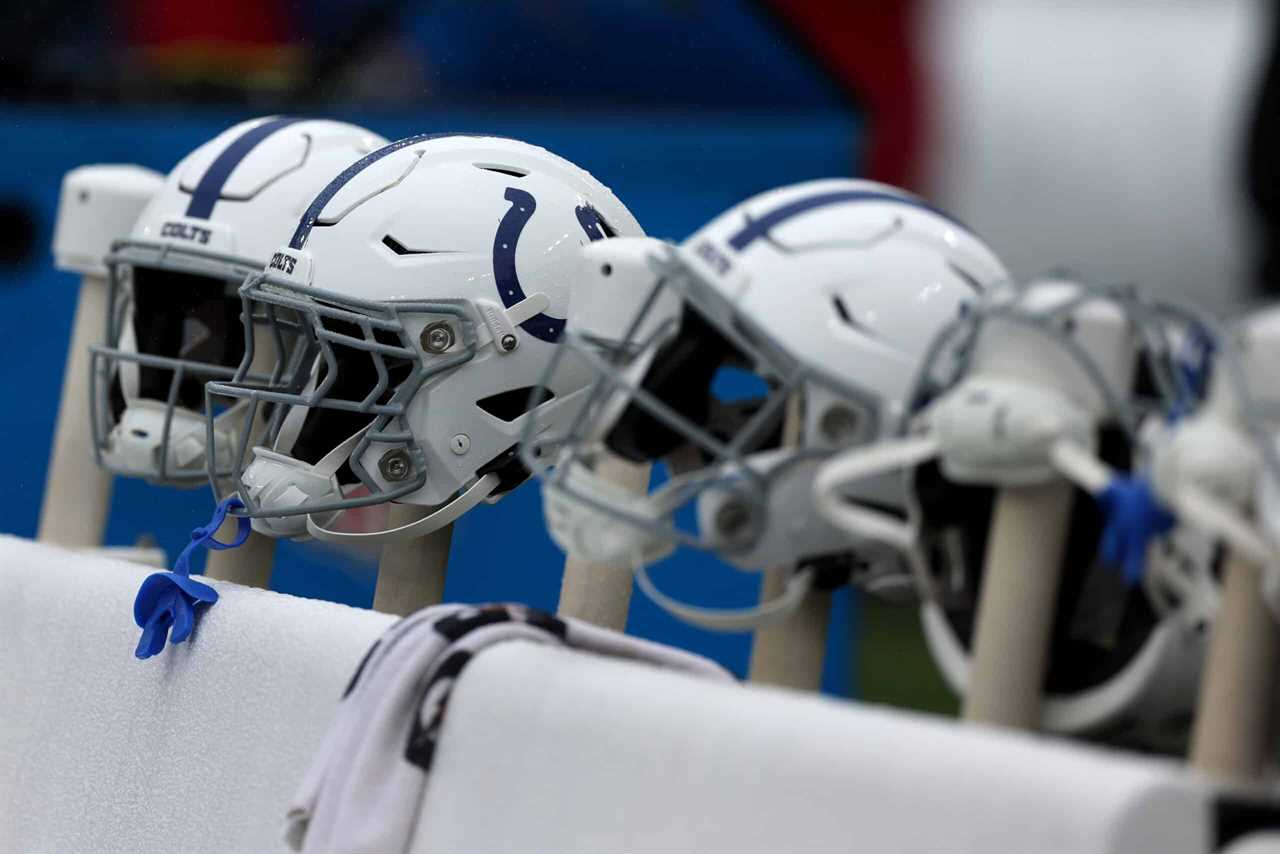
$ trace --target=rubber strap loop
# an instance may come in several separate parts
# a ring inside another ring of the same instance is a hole
[[[153,573],[144,580],[134,601],[134,621],[143,631],[134,652],[137,658],[146,659],[163,651],[167,643],[177,644],[186,641],[192,633],[199,614],[218,601],[218,593],[213,587],[191,578],[190,559],[197,549],[204,547],[215,550],[236,548],[245,542],[251,530],[250,520],[246,517],[237,518],[237,534],[231,543],[224,543],[215,539],[215,534],[231,511],[245,508],[239,498],[232,496],[219,502],[209,523],[192,530],[189,542],[176,559],[172,571]]]

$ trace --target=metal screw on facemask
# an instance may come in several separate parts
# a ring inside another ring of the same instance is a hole
[[[428,325],[421,334],[420,342],[424,350],[431,353],[442,353],[448,350],[454,343],[454,333],[448,323],[442,321]]]
[[[501,337],[500,342],[501,349],[504,351],[509,352],[515,349],[518,343],[516,336],[512,334],[506,334]]]
[[[403,480],[409,476],[412,467],[408,452],[402,449],[392,449],[383,454],[378,463],[380,473],[388,481],[395,482]]]
[[[843,444],[852,440],[860,430],[861,420],[857,412],[845,406],[836,405],[827,409],[821,416],[819,422],[819,427],[824,437],[829,441],[835,444]]]
[[[714,523],[717,531],[729,544],[750,541],[750,527],[753,517],[750,507],[743,502],[731,499],[718,508],[715,514]]]

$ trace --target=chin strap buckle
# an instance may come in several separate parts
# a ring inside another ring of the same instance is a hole
[[[545,293],[537,292],[507,308],[489,300],[477,299],[473,302],[492,337],[496,351],[503,354],[512,352],[518,345],[517,326],[550,308],[550,299]]]

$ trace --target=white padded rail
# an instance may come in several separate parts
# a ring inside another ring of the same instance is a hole
[[[144,662],[132,656],[139,632],[132,619],[132,598],[150,569],[0,536],[0,852],[283,852],[283,819],[288,802],[361,656],[395,618],[367,611],[216,582],[221,598],[203,617],[191,640]]]
[[[468,666],[454,689],[411,851],[420,852],[829,852],[951,854],[1081,854],[1205,852],[1208,840],[1206,794],[1173,764],[1124,758],[1059,742],[957,725],[946,721],[766,689],[708,682],[555,648],[512,643],[487,651]]]

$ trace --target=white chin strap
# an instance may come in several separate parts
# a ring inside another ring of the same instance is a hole
[[[1275,564],[1280,554],[1262,531],[1247,522],[1240,512],[1239,508],[1200,485],[1187,479],[1177,485],[1177,489],[1161,496],[1181,519],[1220,538],[1250,562],[1264,568]]]
[[[292,452],[293,445],[296,441],[307,416],[312,408],[298,404],[289,406],[282,420],[272,449],[287,454]],[[306,385],[303,390],[304,395],[313,393],[317,387],[318,367],[321,357],[317,356]]]
[[[323,527],[309,513],[306,518],[307,532],[318,540],[335,543],[354,544],[382,544],[408,541],[421,538],[450,524],[490,496],[500,483],[500,477],[494,473],[488,473],[478,479],[454,499],[423,518],[399,527],[379,531],[345,532]]]
[[[1275,521],[1280,514],[1275,485],[1265,470],[1260,476],[1254,472],[1263,460],[1247,456],[1238,436],[1229,431],[1212,430],[1213,421],[1189,422],[1181,438],[1192,440],[1178,452],[1176,444],[1160,446],[1154,466],[1153,485],[1161,500],[1172,509],[1182,523],[1215,537],[1259,570],[1263,597],[1276,619],[1280,621],[1280,544]],[[1252,503],[1253,513],[1245,512]]]
[[[123,359],[116,362],[122,393],[126,400],[131,400],[139,397],[140,381],[140,365],[131,359]],[[136,336],[133,321],[133,310],[131,306],[124,322],[118,347],[121,352],[130,353],[137,352]]]
[[[1238,508],[1198,484],[1186,482],[1178,485],[1177,492],[1167,497],[1169,505],[1180,519],[1217,537],[1259,570],[1263,597],[1276,620],[1280,620],[1280,548],[1268,538],[1264,532],[1243,517]]]
[[[846,486],[892,471],[916,466],[938,456],[941,449],[936,438],[925,436],[873,444],[841,454],[822,467],[816,476],[813,485],[815,506],[828,522],[849,534],[852,538],[885,543],[905,553],[914,547],[915,535],[913,526],[897,517],[846,499]]]
[[[1060,474],[1079,488],[1095,496],[1100,495],[1115,476],[1115,472],[1099,460],[1093,452],[1070,439],[1060,439],[1051,446],[1049,455],[1052,466]]]
[[[280,452],[261,447],[253,448],[254,459],[241,475],[242,496],[251,498],[263,514],[254,519],[255,530],[273,537],[297,538],[305,535],[305,527],[298,512],[272,516],[272,511],[291,510],[343,498],[342,491],[335,475],[367,430],[367,425],[339,444],[317,463],[312,465]]]
[[[695,606],[680,601],[658,590],[644,566],[640,565],[633,570],[636,582],[646,596],[667,613],[682,621],[711,631],[728,632],[752,631],[778,623],[790,616],[800,605],[812,587],[813,573],[807,570],[796,572],[787,580],[784,590],[779,596],[751,607],[739,609],[718,609]]]
[[[884,543],[906,556],[922,591],[931,590],[933,583],[919,560],[916,525],[847,498],[849,487],[885,473],[913,468],[948,453],[944,443],[937,435],[925,435],[874,444],[845,452],[824,465],[813,481],[813,498],[816,509],[831,524],[858,540]],[[1106,488],[1115,473],[1072,436],[1054,441],[1046,448],[1046,467],[1095,497]],[[997,486],[1005,485],[998,470],[989,480],[973,482]]]

